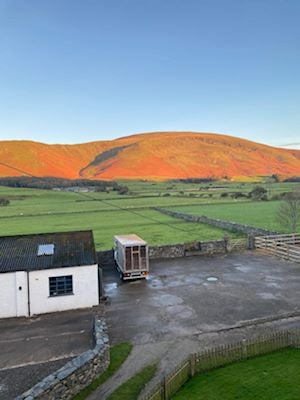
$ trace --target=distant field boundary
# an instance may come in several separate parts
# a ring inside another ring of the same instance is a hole
[[[176,218],[182,219],[188,222],[193,222],[211,225],[219,228],[239,232],[244,234],[253,235],[265,235],[263,236],[272,235],[277,235],[278,232],[268,230],[244,224],[219,219],[211,218],[204,216],[199,216],[176,211],[172,211],[168,209],[159,207],[154,207],[153,209],[166,215]]]
[[[208,371],[239,361],[258,356],[269,354],[276,351],[288,348],[295,348],[300,346],[300,329],[292,329],[265,334],[254,339],[240,341],[229,345],[225,345],[217,347],[201,352],[192,354],[178,365],[168,374],[150,391],[139,398],[139,400],[169,400],[181,387],[187,380],[197,374]]]

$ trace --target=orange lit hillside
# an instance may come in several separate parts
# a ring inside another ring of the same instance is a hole
[[[224,177],[247,176],[278,174],[286,176],[300,175],[300,151],[276,148],[229,136],[205,133],[181,132],[157,132],[130,136],[110,141],[101,141],[76,145],[50,145],[27,141],[2,141],[0,148],[0,162],[16,167],[17,171],[0,164],[0,176],[13,176],[22,175],[21,170],[36,176],[53,176],[69,178],[108,179],[156,179],[161,180],[175,178],[206,177],[220,178]]]

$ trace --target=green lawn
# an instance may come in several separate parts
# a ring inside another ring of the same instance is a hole
[[[154,375],[156,371],[156,365],[149,365],[130,379],[123,384],[118,388],[109,396],[107,400],[136,400],[139,394],[146,384],[151,380]]]
[[[124,342],[126,343],[120,343],[115,345],[110,348],[110,364],[107,370],[101,375],[97,378],[86,388],[83,391],[73,398],[73,400],[83,400],[87,398],[89,394],[90,394],[94,391],[114,374],[120,367],[126,359],[130,353],[132,349],[132,344]]]
[[[221,368],[216,369],[210,372],[200,374],[188,381],[182,388],[171,400],[232,400],[236,399],[243,400],[300,400],[300,381],[299,377],[300,367],[300,349],[287,349],[272,354],[251,359],[240,362]]]

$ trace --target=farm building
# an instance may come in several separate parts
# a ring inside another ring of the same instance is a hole
[[[94,306],[99,303],[99,287],[97,259],[92,231],[71,232],[0,237],[0,318],[25,316]]]

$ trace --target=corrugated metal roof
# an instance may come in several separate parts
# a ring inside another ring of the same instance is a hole
[[[114,238],[119,241],[122,245],[126,246],[139,245],[145,245],[147,244],[145,241],[135,234],[128,234],[126,235],[116,235]]]
[[[74,232],[51,233],[0,237],[0,272],[7,272],[37,270],[55,268],[90,265],[97,264],[97,259],[92,231],[76,231]],[[54,253],[51,255],[42,255],[38,256],[38,249],[41,244],[54,244]]]

